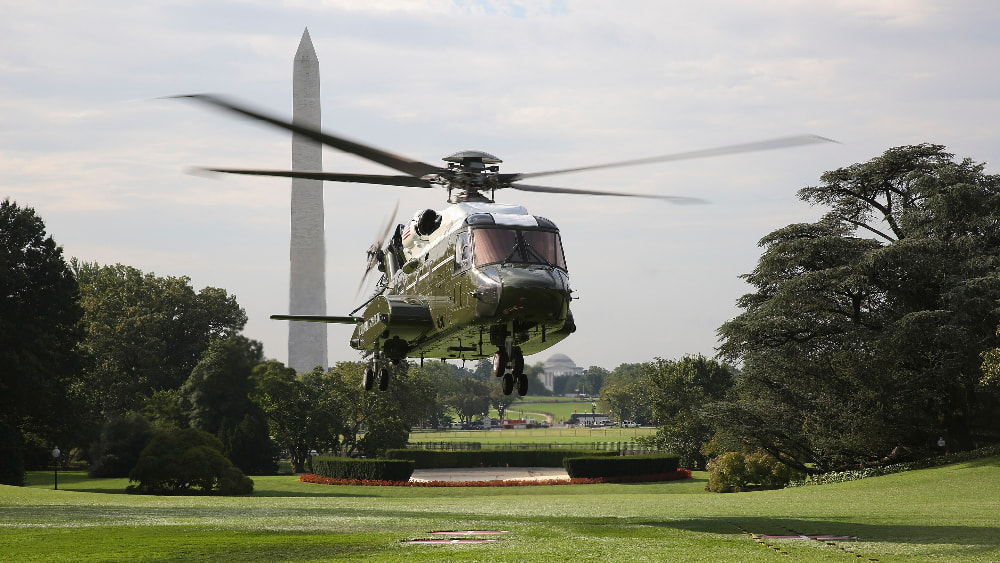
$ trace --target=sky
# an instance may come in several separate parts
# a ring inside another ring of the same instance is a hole
[[[991,0],[673,1],[326,0],[0,1],[0,196],[36,210],[67,257],[103,264],[126,264],[162,276],[188,276],[194,288],[219,287],[234,295],[250,317],[244,334],[263,342],[267,357],[287,361],[287,324],[267,317],[288,311],[289,179],[237,177],[209,178],[188,173],[191,166],[289,168],[291,135],[169,96],[197,93],[220,93],[279,115],[291,116],[292,60],[304,29],[308,28],[320,61],[323,129],[431,164],[458,150],[484,150],[502,158],[501,172],[531,172],[610,162],[801,134],[817,134],[839,142],[790,149],[545,177],[543,185],[700,197],[710,205],[672,205],[661,201],[500,191],[496,201],[520,204],[561,228],[574,294],[575,335],[527,360],[531,364],[562,352],[584,367],[716,354],[718,327],[741,312],[735,302],[751,289],[740,276],[753,270],[760,256],[759,240],[778,227],[817,220],[824,211],[797,200],[796,192],[828,171],[877,157],[888,148],[931,141],[1000,172],[1000,75],[991,68],[1000,57],[1000,4]],[[328,314],[346,314],[360,302],[353,297],[365,264],[365,252],[397,200],[401,223],[418,210],[446,206],[445,192],[327,182],[325,190]],[[323,167],[330,172],[394,173],[353,156],[326,150]],[[349,345],[351,326],[329,326],[330,363],[361,358]]]

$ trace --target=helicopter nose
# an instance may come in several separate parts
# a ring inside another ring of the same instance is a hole
[[[507,316],[515,316],[524,319],[538,322],[565,318],[569,300],[568,284],[563,275],[552,269],[537,269],[512,268],[503,270],[500,274],[502,287],[498,313]]]

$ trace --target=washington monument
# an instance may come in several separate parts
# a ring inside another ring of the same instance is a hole
[[[323,186],[320,180],[293,178],[292,182],[291,199],[290,276],[290,314],[326,315],[324,219]],[[293,122],[318,129],[321,125],[319,63],[307,28],[302,35],[294,60],[293,71]],[[325,323],[291,322],[289,326],[288,365],[301,374],[312,371],[317,365],[325,371],[328,367],[327,330]],[[292,170],[322,170],[322,148],[319,143],[292,133]]]

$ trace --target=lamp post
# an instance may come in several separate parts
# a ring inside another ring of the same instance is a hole
[[[59,457],[61,454],[61,452],[57,445],[52,451],[52,456],[54,460],[54,490],[58,490],[58,469]]]

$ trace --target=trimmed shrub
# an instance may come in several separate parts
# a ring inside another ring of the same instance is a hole
[[[784,487],[793,479],[800,479],[802,474],[781,462],[769,454],[762,452],[747,454],[739,452],[727,452],[708,462],[709,480],[705,489],[714,492],[740,492],[752,486],[763,489],[775,489]]]
[[[253,481],[222,455],[223,445],[217,438],[204,431],[190,428],[157,435],[143,451],[135,467],[129,474],[130,482],[139,482],[128,487],[127,491],[132,493],[166,495],[187,494],[245,495],[253,492]]]
[[[539,449],[535,450],[476,450],[436,451],[416,449],[398,449],[386,451],[386,457],[390,459],[405,459],[414,461],[416,469],[478,467],[561,467],[565,458],[586,456],[597,457],[617,457],[618,453],[614,451],[566,450]]]
[[[630,476],[672,473],[678,469],[679,457],[671,454],[651,454],[647,455],[604,457],[595,456],[579,457],[564,458],[563,465],[571,478],[625,477]]]
[[[361,459],[341,457],[319,456],[312,458],[312,463],[315,474],[324,477],[339,479],[349,479],[379,481],[409,481],[414,469],[414,462],[409,460],[373,459]]]

